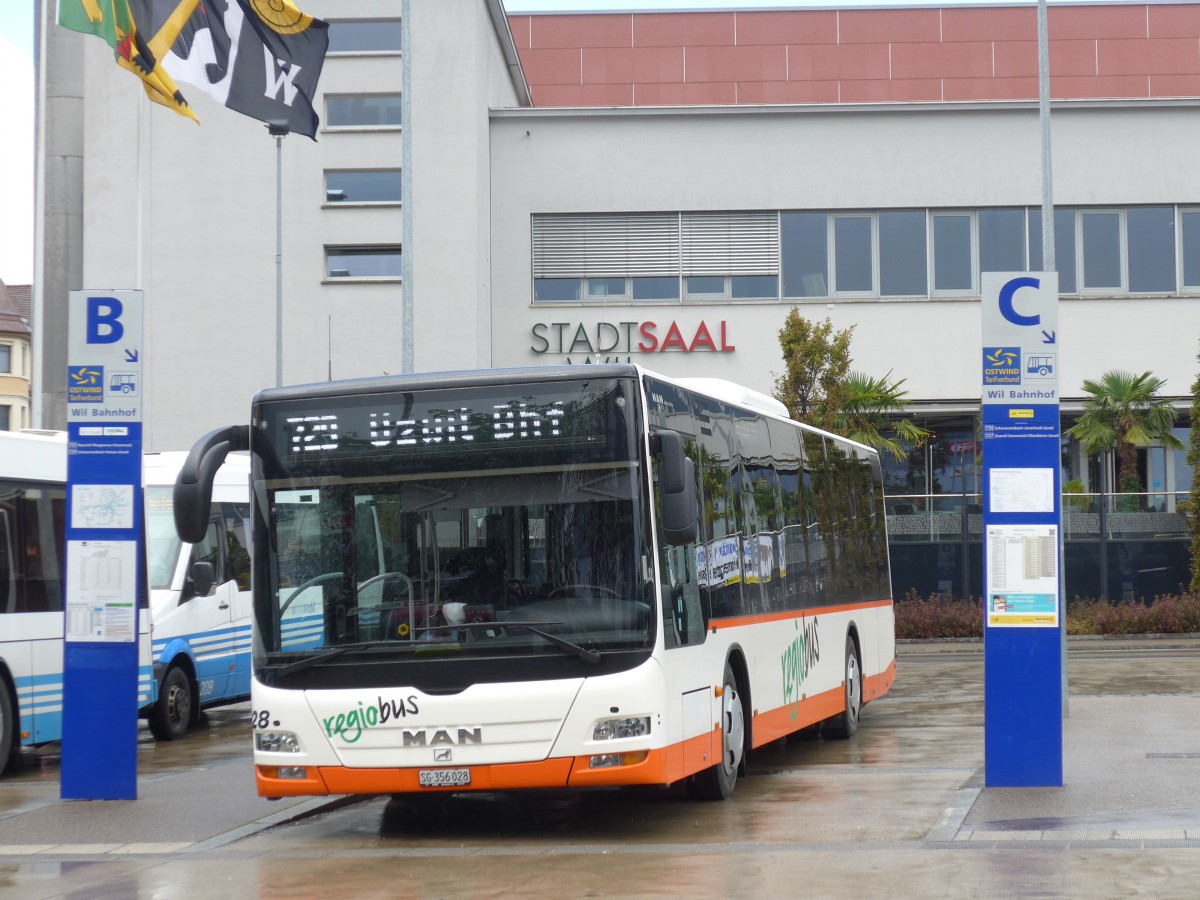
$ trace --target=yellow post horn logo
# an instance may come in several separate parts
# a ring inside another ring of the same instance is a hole
[[[260,20],[277,33],[286,35],[300,33],[307,29],[312,21],[312,16],[303,13],[289,0],[250,0],[249,5]]]

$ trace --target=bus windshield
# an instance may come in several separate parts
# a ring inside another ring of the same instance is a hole
[[[154,590],[170,589],[181,547],[181,543],[176,533],[172,510],[172,486],[147,486],[144,490],[146,548],[150,587]]]
[[[255,593],[265,661],[294,666],[305,653],[315,661],[352,651],[395,657],[574,655],[591,662],[607,651],[649,648],[654,637],[640,459],[632,381],[583,380],[261,402],[257,422],[272,451],[256,461],[255,492],[267,514],[266,589]]]

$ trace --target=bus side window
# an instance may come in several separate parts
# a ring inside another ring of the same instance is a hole
[[[189,563],[189,571],[186,583],[184,599],[188,599],[195,594],[191,576],[191,570],[196,562],[207,562],[211,565],[215,578],[220,579],[223,571],[222,564],[222,555],[220,551],[220,535],[218,531],[218,523],[210,518],[203,540],[192,547]]]
[[[225,530],[227,554],[227,570],[221,581],[235,580],[239,591],[247,591],[251,590],[250,573],[250,558],[246,536],[246,524],[249,510],[228,502],[221,505]]]
[[[662,578],[661,590],[663,603],[663,616],[666,627],[667,646],[684,646],[702,643],[707,633],[703,606],[696,569],[696,556],[698,549],[696,545],[670,546],[660,532],[658,543],[661,550],[660,566]],[[658,495],[658,464],[656,459],[654,463],[654,484],[656,499]]]
[[[14,553],[14,535],[12,509],[10,504],[0,504],[0,614],[14,612],[18,575]]]

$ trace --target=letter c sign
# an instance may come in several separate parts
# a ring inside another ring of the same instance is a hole
[[[1025,316],[1016,311],[1013,304],[1014,294],[1020,289],[1025,287],[1040,288],[1040,279],[1026,276],[1013,279],[1004,284],[999,293],[999,309],[1004,318],[1014,324],[1022,326],[1037,326],[1041,320],[1040,315]]]

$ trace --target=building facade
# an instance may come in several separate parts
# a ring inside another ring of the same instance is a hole
[[[12,431],[30,427],[32,423],[30,398],[33,363],[31,350],[30,297],[29,285],[7,286],[0,280],[0,431]]]
[[[352,20],[338,3],[308,2],[304,10],[331,20],[331,45],[322,80],[320,140],[283,139],[283,373],[289,383],[417,370],[628,360],[674,375],[720,376],[769,393],[783,367],[777,334],[790,310],[853,330],[854,368],[903,380],[913,417],[935,437],[887,465],[894,589],[980,595],[980,272],[1041,270],[1041,182],[1034,8],[1020,7],[512,16],[488,0],[411,3],[402,22],[394,2],[357,3]],[[251,395],[274,382],[275,147],[260,124],[195,99],[202,126],[150,109],[101,43],[56,31],[43,35],[41,320],[46,362],[38,394],[45,425],[62,411],[61,361],[53,363],[67,288],[133,286],[147,291],[149,446],[183,447],[206,429],[245,419]],[[1066,427],[1080,411],[1083,382],[1113,368],[1153,372],[1186,411],[1200,333],[1200,174],[1189,160],[1200,131],[1200,7],[1145,3],[1050,7],[1056,259],[1061,292],[1058,368]],[[1084,489],[1066,520],[1068,594],[1145,595],[1176,589],[1187,573],[1186,526],[1176,504],[1192,482],[1182,452],[1151,446],[1138,451],[1144,491],[1116,502],[1109,464],[1063,440],[1064,477]]]

